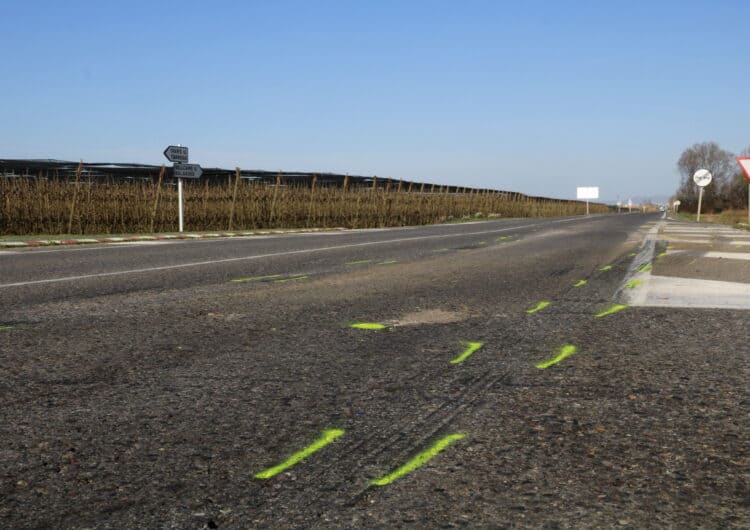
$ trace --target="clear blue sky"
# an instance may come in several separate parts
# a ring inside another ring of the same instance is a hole
[[[490,187],[556,197],[574,197],[576,185],[600,185],[603,200],[672,193],[679,182],[674,163],[682,150],[695,142],[712,140],[735,152],[750,145],[750,71],[748,67],[750,2],[742,1],[428,1],[392,0],[310,1],[50,2],[6,0],[0,4],[2,85],[0,101],[0,159],[29,157],[151,163],[163,163],[161,152],[171,142],[190,146],[191,161],[207,166],[345,172],[459,185]]]

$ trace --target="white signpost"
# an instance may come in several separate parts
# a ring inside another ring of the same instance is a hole
[[[675,200],[673,203],[673,209],[676,214],[681,203],[681,201],[679,200]]]
[[[700,221],[701,210],[702,200],[704,189],[712,180],[712,174],[708,170],[704,169],[699,169],[694,173],[693,178],[695,184],[699,186],[700,190],[699,195],[698,209],[697,216],[697,221]]]
[[[748,224],[750,224],[750,157],[735,157],[742,170],[748,182]]]
[[[178,145],[176,146],[168,146],[163,153],[166,158],[173,163],[173,174],[178,180],[178,209],[179,233],[183,232],[184,228],[183,195],[182,184],[182,178],[199,179],[202,174],[202,168],[196,164],[189,164],[189,152],[188,147]]]
[[[577,200],[586,200],[586,215],[589,215],[589,200],[594,200],[599,199],[599,187],[577,187]]]
[[[632,200],[630,197],[628,200],[628,212],[631,213],[632,211],[632,204],[633,206]]]

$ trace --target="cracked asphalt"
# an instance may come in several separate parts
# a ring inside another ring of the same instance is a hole
[[[0,251],[0,526],[8,528],[697,528],[747,528],[750,524],[748,311],[635,306],[598,319],[594,315],[612,306],[643,238],[660,216],[635,214],[576,218],[509,220],[414,228],[174,242]],[[332,428],[345,433],[269,479],[255,476],[293,456]],[[451,445],[384,487],[372,484],[451,434]],[[575,345],[575,353],[542,370],[535,366],[554,357],[566,345]],[[450,363],[465,350],[467,341],[483,344],[461,363]],[[357,322],[384,324],[382,331],[351,328]],[[550,304],[529,315],[543,300]]]

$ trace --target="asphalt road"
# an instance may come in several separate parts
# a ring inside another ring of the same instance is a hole
[[[0,259],[0,526],[10,528],[419,528],[428,527],[669,528],[750,526],[748,310],[633,306],[596,318],[619,302],[645,236],[661,222],[658,215],[500,221],[415,228],[253,238],[2,251]],[[355,329],[354,323],[381,324],[385,329]]]

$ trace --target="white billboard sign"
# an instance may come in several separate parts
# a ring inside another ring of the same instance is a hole
[[[599,187],[577,187],[577,199],[582,200],[586,200],[599,199]]]

